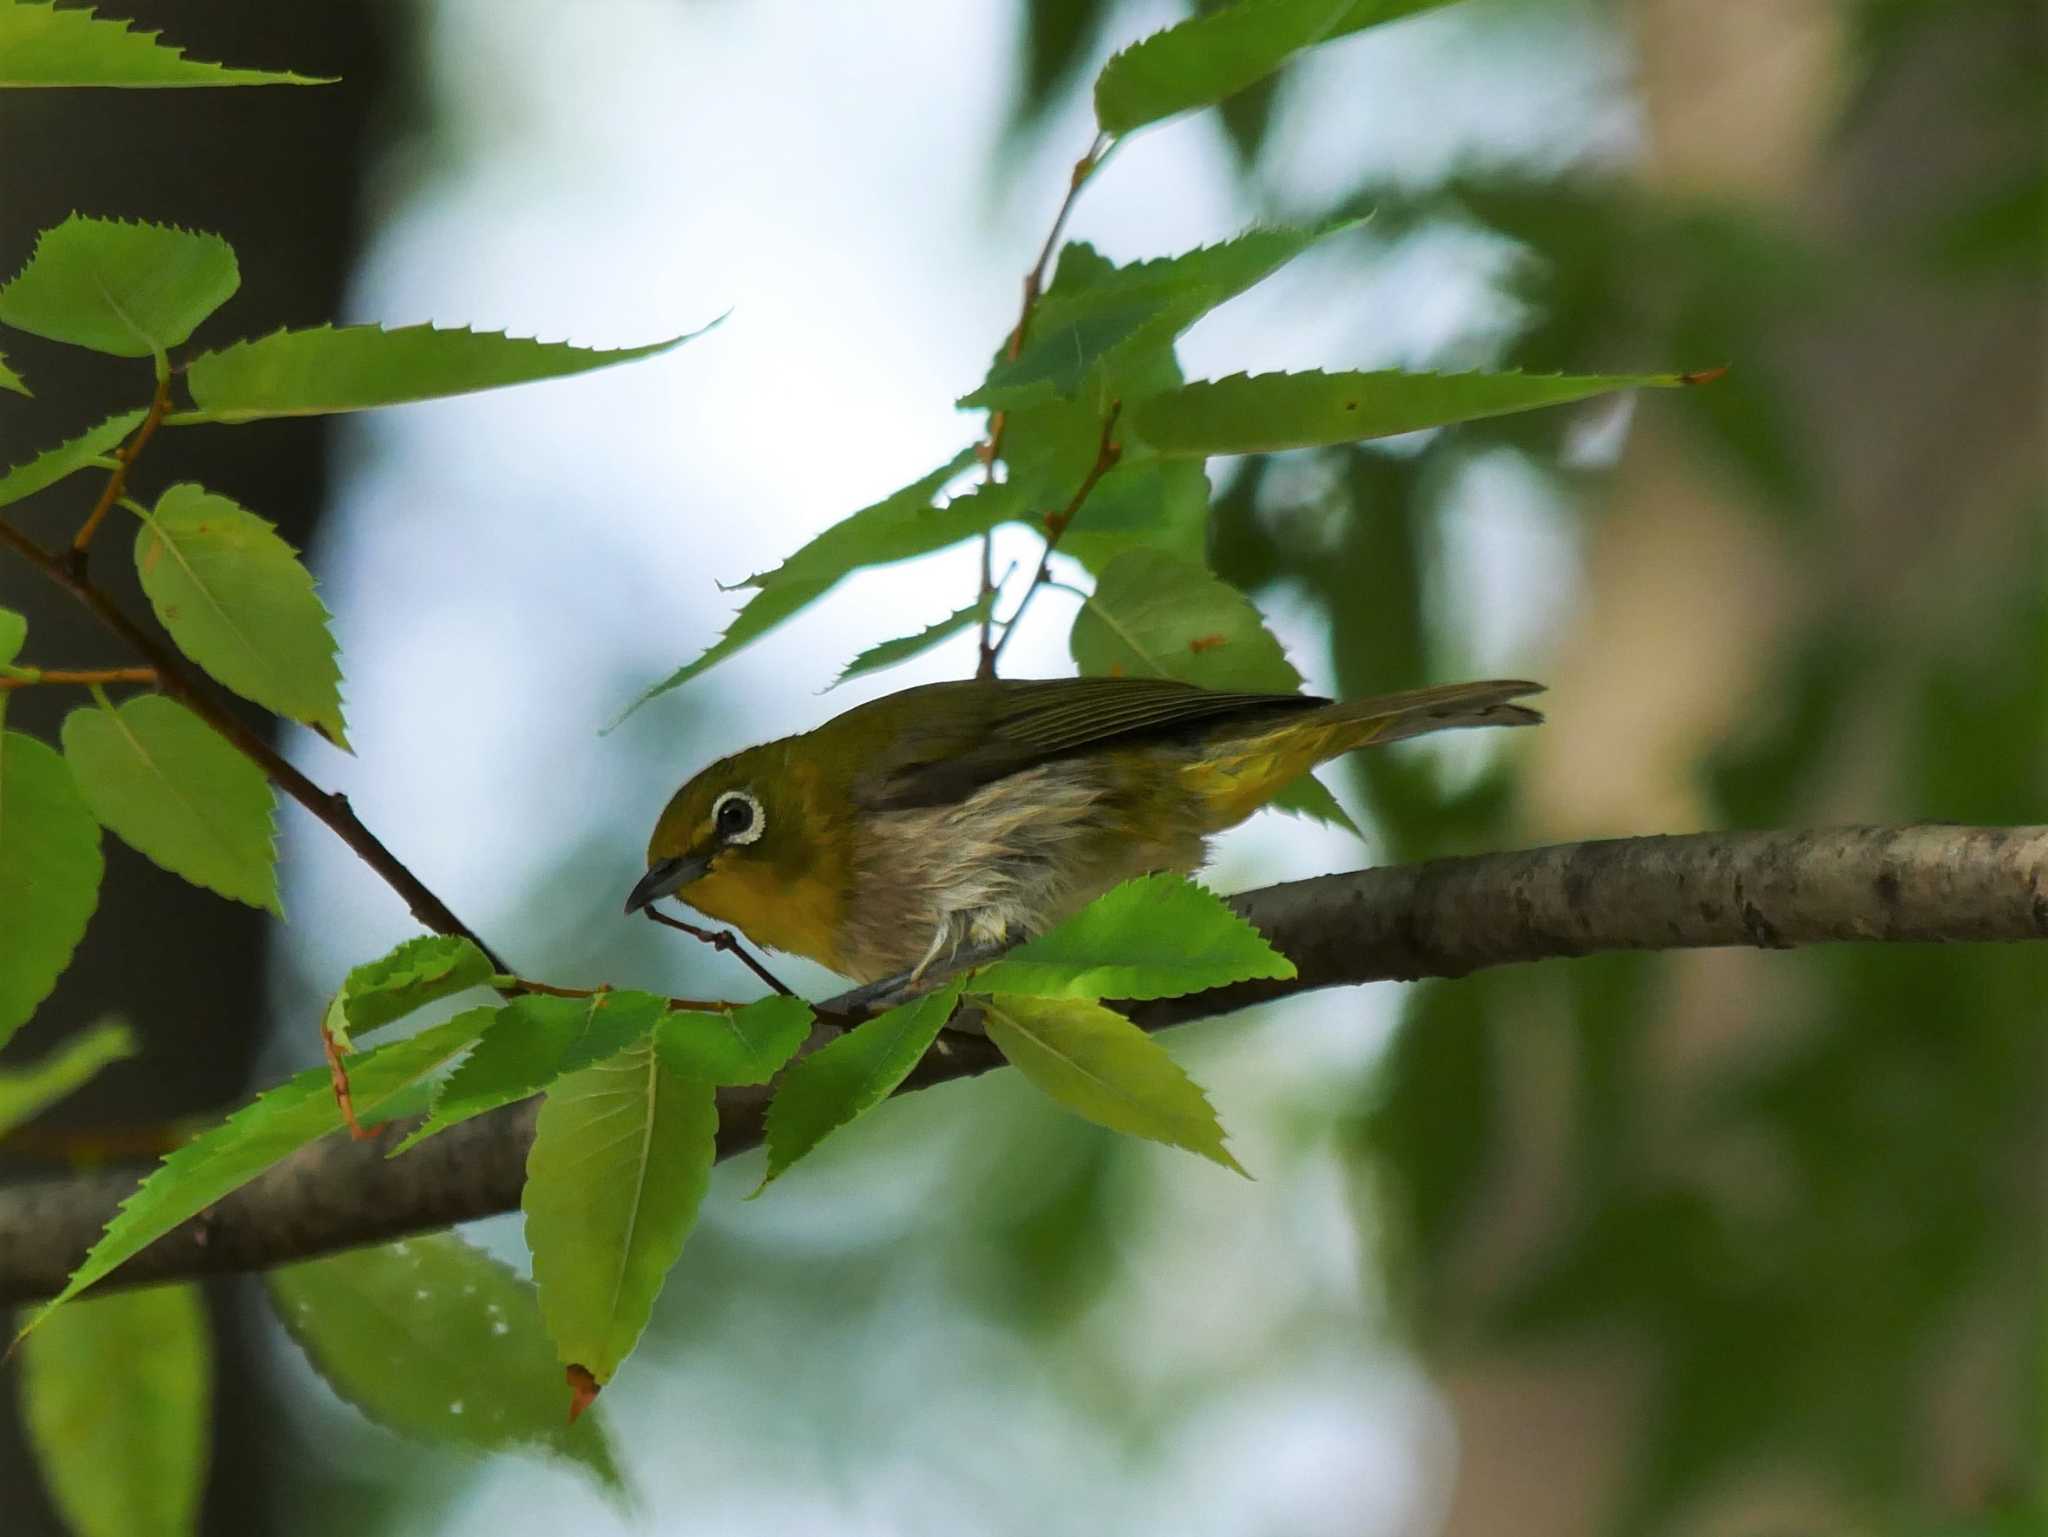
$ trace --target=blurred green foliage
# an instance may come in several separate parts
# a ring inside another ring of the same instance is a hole
[[[1864,1531],[1981,1534],[2038,1529],[2048,1423],[2043,1180],[2048,962],[2036,949],[1862,947],[1767,957],[1768,983],[1727,987],[1678,957],[1608,956],[1414,987],[1385,1056],[1304,1104],[1294,1134],[1339,1142],[1378,1291],[1405,1337],[1438,1369],[1622,1341],[1646,1366],[1606,1530],[1674,1531],[1719,1491],[1773,1476],[1820,1488]],[[1974,166],[1876,232],[1738,199],[1666,195],[1630,166],[1499,162],[1350,187],[1296,216],[1305,227],[1370,212],[1359,260],[1450,231],[1505,243],[1512,323],[1486,343],[1490,367],[1735,366],[1679,412],[1639,407],[1809,589],[1771,656],[1742,725],[1692,765],[1704,816],[1721,825],[1783,825],[1824,819],[2034,821],[2048,802],[2048,536],[2038,475],[1931,602],[1887,612],[1856,545],[1899,535],[1861,522],[1812,357],[1913,289],[2039,310],[2048,190],[2039,136],[2045,77],[2036,7],[2011,1],[1843,0],[1855,61],[1837,132],[1845,144],[1916,68],[1967,32],[2030,38],[1948,93],[1942,129],[1973,138]],[[970,1090],[940,1090],[836,1138],[863,1153],[857,1179],[899,1190],[895,1217],[855,1236],[833,1232],[829,1172],[779,1241],[709,1219],[651,1331],[740,1375],[754,1352],[816,1363],[805,1397],[774,1406],[761,1437],[825,1463],[863,1453],[824,1419],[868,1357],[825,1348],[941,1288],[999,1338],[946,1364],[1026,1360],[1138,1446],[1165,1412],[1093,1327],[1148,1219],[1150,1154],[1053,1118],[1006,1075]],[[1334,686],[1349,696],[1439,681],[1466,663],[1468,613],[1442,600],[1456,567],[1451,524],[1473,473],[1506,462],[1554,496],[1575,539],[1609,516],[1574,472],[1573,418],[1555,413],[1475,423],[1452,434],[1238,461],[1208,507],[1205,554],[1216,573],[1245,591],[1300,599],[1327,631]],[[1531,795],[1510,762],[1387,752],[1346,765],[1378,859],[1407,860],[1503,845],[1526,833]],[[1025,8],[1008,153],[1078,92],[1126,18],[1109,0],[1047,0]],[[1202,474],[1154,464],[1139,496],[1103,498],[1093,533],[1151,527],[1176,560],[1201,556]],[[1070,486],[1099,443],[1092,410],[1020,397],[1012,479]],[[1249,190],[1290,87],[1283,77],[1229,98],[1220,117]],[[1070,339],[1082,373],[1161,317],[1141,308]],[[1702,1012],[1718,1025],[1704,1051],[1674,1070],[1668,1034]],[[1119,378],[1180,379],[1160,334]],[[1121,270],[1077,246],[1058,276],[1073,289]],[[1327,1318],[1275,1323],[1275,1351],[1328,1340]],[[867,1382],[864,1403],[937,1390],[909,1366],[905,1386]],[[1531,1121],[1548,1122],[1543,1191],[1530,1198]],[[1957,1376],[1970,1339],[1989,1340],[1990,1372]],[[1936,1422],[1961,1381],[1970,1406],[1960,1433]],[[1093,571],[1109,562],[1085,529],[1066,548]],[[1962,1435],[1966,1478],[1944,1470],[1941,1435]],[[1008,388],[1047,385],[1028,354]],[[749,1306],[776,1320],[757,1340],[742,1326]],[[905,1253],[940,1273],[907,1286]],[[1940,551],[1898,539],[1900,564]],[[754,614],[758,630],[785,614],[779,597]]]
[[[1775,956],[1770,990],[1727,1003],[1764,1016],[1673,1092],[1653,1045],[1674,1001],[1677,958],[1612,956],[1417,987],[1390,1052],[1356,1097],[1355,1170],[1383,1231],[1387,1283],[1414,1338],[1445,1363],[1624,1333],[1655,1366],[1648,1400],[1629,1428],[1628,1483],[1606,1518],[1615,1533],[1668,1530],[1694,1502],[1748,1473],[1818,1479],[1871,1531],[2033,1531],[2043,1495],[2044,1092],[2048,1092],[2048,960],[2028,949],[1908,947]],[[2007,286],[2007,302],[2038,317],[2044,269],[2043,55],[2037,6],[1868,0],[1844,6],[1856,49],[1841,135],[1868,117],[1916,57],[1951,44],[1993,68],[1952,93],[1961,123],[1995,130],[1971,177],[1944,188],[1936,215],[1905,213],[1874,242],[1826,234],[1759,203],[1664,198],[1639,177],[1590,168],[1465,165],[1427,184],[1371,185],[1301,217],[1372,212],[1368,235],[1388,247],[1434,229],[1482,230],[1515,243],[1509,288],[1522,318],[1495,361],[1540,370],[1649,358],[1734,371],[1664,418],[1690,437],[1696,465],[1763,518],[1791,560],[1827,572],[1856,524],[1800,372],[1800,351],[1907,285]],[[1714,822],[1754,827],[1840,816],[1842,776],[1855,773],[1858,820],[2038,821],[2048,797],[2048,544],[2040,500],[2003,516],[2020,543],[1926,623],[1890,622],[1832,578],[1786,636],[1750,725],[1706,754],[1698,778]],[[1559,418],[1538,415],[1468,426],[1407,450],[1347,449],[1309,497],[1259,459],[1245,461],[1214,503],[1209,556],[1219,573],[1255,592],[1287,586],[1327,615],[1337,687],[1350,694],[1437,678],[1456,637],[1428,602],[1459,467],[1494,449],[1557,463]],[[1429,757],[1367,753],[1347,765],[1371,815],[1378,857],[1398,861],[1502,843],[1515,837],[1517,786],[1504,768],[1449,788]],[[1517,1145],[1512,1103],[1526,1036],[1557,1025],[1569,1041],[1562,1190],[1539,1241],[1504,1259],[1489,1232]],[[1932,1405],[1973,1329],[1997,1340],[1996,1402],[1975,1405],[1984,1482],[1958,1499],[1934,1472]],[[1034,58],[1085,52],[1109,7],[1034,7]],[[1246,167],[1255,163],[1281,78],[1225,117]],[[1035,71],[1020,82],[1019,118],[1043,113],[1065,78]],[[1886,724],[1881,764],[1855,763],[1875,718]],[[1073,1244],[1095,1242],[1083,1204]]]

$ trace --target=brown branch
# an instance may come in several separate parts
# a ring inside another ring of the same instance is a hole
[[[70,685],[89,686],[122,683],[155,684],[159,676],[153,667],[138,666],[94,669],[22,669],[35,675],[22,677],[0,677],[0,691],[43,685]]]
[[[1833,942],[2041,941],[2048,938],[2048,827],[1931,826],[1639,837],[1332,875],[1241,894],[1233,904],[1297,964],[1299,976],[1128,1006],[1131,1019],[1151,1031],[1309,989],[1392,979],[1461,976],[1486,967],[1618,950],[1650,951],[1723,946],[1778,948]],[[117,1285],[252,1270],[509,1210],[517,1205],[538,1102],[529,1099],[454,1128],[387,1162],[390,1128],[357,1145],[337,1135],[310,1146],[160,1241],[117,1272]],[[0,1305],[54,1295],[136,1180],[134,1172],[88,1174],[0,1190]],[[975,1075],[1002,1064],[985,1038],[948,1036],[903,1085],[906,1090]],[[720,1091],[719,1156],[730,1157],[759,1143],[768,1089]],[[810,1044],[820,1046],[841,1033],[839,1023],[819,1024]]]
[[[1011,616],[1005,623],[990,658],[990,675],[1037,591],[1051,582],[1051,562],[1060,540],[1102,478],[1121,461],[1122,449],[1113,436],[1122,409],[1121,400],[1110,403],[1102,428],[1096,457],[1073,496],[1062,510],[1046,514],[1044,521],[1046,543],[1037,569]]]
[[[133,436],[114,451],[115,465],[96,503],[75,535],[66,559],[72,574],[81,579],[85,576],[88,550],[94,535],[123,492],[129,472],[162,423],[170,405],[170,374],[162,370],[144,419]]]
[[[1109,136],[1101,133],[1072,169],[1067,190],[1032,268],[1024,275],[1019,318],[1006,339],[1005,358],[1013,362],[1021,353],[1035,308],[1042,293],[1048,269],[1082,188],[1113,147]],[[985,532],[982,538],[979,598],[988,605],[980,622],[977,678],[994,678],[1001,645],[993,636],[993,530]],[[979,452],[983,461],[985,482],[993,485],[1007,427],[1008,413],[1000,409],[990,412],[990,436]]]
[[[326,826],[399,895],[417,921],[433,932],[464,937],[476,944],[499,972],[510,968],[356,817],[345,795],[322,790],[221,701],[176,654],[130,619],[104,591],[84,576],[77,561],[55,555],[6,522],[0,520],[0,540],[70,592],[108,628],[150,664],[163,691],[185,705],[261,769],[269,780]]]

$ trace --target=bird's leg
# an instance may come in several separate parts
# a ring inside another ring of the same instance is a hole
[[[724,930],[708,930],[658,911],[652,904],[641,909],[650,920],[683,932],[715,949],[735,955],[767,985],[777,993],[786,996],[793,996],[793,990],[783,983],[744,947],[732,932]]]
[[[815,1006],[821,1014],[836,1016],[855,1022],[908,1002],[938,986],[944,978],[926,977],[935,957],[928,955],[917,967],[859,986]],[[947,975],[983,964],[999,955],[1010,946],[972,946],[956,951],[948,958]]]
[[[922,979],[925,972],[943,952],[957,951],[958,941],[954,936],[951,915],[943,915],[936,926],[932,939],[924,955],[908,973],[906,979],[907,985],[914,986]]]

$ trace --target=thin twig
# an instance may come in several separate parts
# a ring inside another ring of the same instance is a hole
[[[650,904],[640,910],[652,921],[683,932],[715,949],[735,955],[762,981],[776,992],[785,996],[794,996],[793,991],[778,978],[743,945],[731,931],[706,929],[658,911]]]
[[[1103,424],[1097,455],[1080,485],[1064,509],[1044,515],[1046,542],[1037,570],[996,642],[992,653],[990,674],[1037,591],[1051,582],[1051,561],[1060,540],[1098,483],[1121,459],[1121,446],[1113,436],[1121,411],[1121,401],[1112,401]]]
[[[494,984],[513,991],[563,998],[587,998],[618,990],[605,984],[592,988],[567,987],[521,977],[507,975],[492,979]],[[664,1000],[671,1009],[693,1012],[726,1012],[746,1007],[745,1003],[726,1000],[709,1000],[669,997]]]
[[[1021,354],[1035,308],[1043,291],[1047,270],[1083,186],[1108,155],[1113,142],[1107,134],[1099,134],[1083,157],[1073,167],[1068,188],[1036,260],[1024,278],[1019,316],[1005,343],[1005,358],[1012,362]],[[993,637],[993,530],[983,533],[979,598],[988,606],[980,623],[980,649],[976,677],[993,679],[1001,647]],[[989,438],[981,450],[986,484],[994,484],[1008,421],[1006,410],[991,411]]]
[[[370,1140],[376,1133],[363,1127],[356,1114],[345,1059],[346,1055],[323,1017],[319,1027],[323,1056],[329,1071],[331,1090],[351,1139],[358,1141]]]
[[[77,685],[88,686],[121,683],[153,684],[159,680],[154,667],[137,666],[94,669],[22,669],[34,676],[0,677],[0,691],[43,685]]]
[[[143,421],[134,435],[114,452],[115,464],[97,502],[74,537],[66,561],[73,575],[80,579],[85,577],[89,546],[99,527],[122,494],[129,471],[162,423],[170,405],[170,374],[161,370],[154,395]]]
[[[106,593],[74,568],[74,559],[55,555],[6,522],[0,520],[0,540],[81,601],[108,628],[152,665],[158,685],[197,715],[264,772],[267,778],[326,826],[400,896],[420,924],[437,933],[468,938],[500,972],[511,969],[356,817],[345,795],[322,790],[215,696],[173,651],[135,624]]]

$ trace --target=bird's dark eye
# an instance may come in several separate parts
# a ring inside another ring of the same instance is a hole
[[[713,810],[714,827],[719,838],[726,843],[750,843],[759,836],[763,825],[759,803],[750,792],[734,789],[720,796]]]

